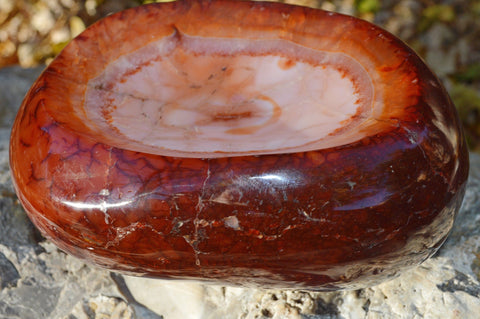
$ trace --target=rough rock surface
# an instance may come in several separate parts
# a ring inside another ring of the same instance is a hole
[[[362,290],[324,293],[293,291],[263,290],[210,286],[195,283],[164,281],[123,276],[93,267],[65,254],[43,239],[31,224],[17,200],[12,187],[8,167],[8,143],[11,124],[23,96],[41,70],[35,69],[6,68],[0,70],[0,318],[36,319],[49,318],[164,318],[405,318],[477,318],[480,311],[480,156],[471,155],[472,168],[465,201],[449,239],[437,254],[422,265],[390,281],[375,287]]]

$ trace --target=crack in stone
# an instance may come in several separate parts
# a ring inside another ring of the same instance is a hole
[[[198,246],[199,236],[198,232],[199,230],[199,225],[203,225],[202,220],[198,218],[204,207],[204,199],[206,191],[205,190],[207,183],[210,178],[211,174],[210,167],[210,161],[211,160],[207,159],[207,172],[206,177],[202,185],[201,192],[198,198],[198,202],[196,206],[196,215],[194,221],[193,221],[195,229],[194,232],[193,239],[190,239],[190,236],[184,236],[184,238],[187,242],[192,248],[194,252],[195,256],[195,263],[198,267],[201,265],[200,261],[199,256],[202,252],[198,250]]]

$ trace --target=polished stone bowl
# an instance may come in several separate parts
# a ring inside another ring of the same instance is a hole
[[[192,279],[224,284],[318,290],[353,289],[374,285],[422,262],[440,247],[450,230],[462,201],[468,172],[467,148],[456,111],[440,82],[414,52],[391,34],[365,21],[335,13],[275,3],[200,0],[146,5],[115,14],[96,23],[73,40],[43,72],[26,96],[12,129],[10,163],[16,191],[31,220],[44,234],[65,251],[100,266],[130,274],[163,278]]]

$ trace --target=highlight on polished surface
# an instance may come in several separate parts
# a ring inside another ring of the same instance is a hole
[[[277,3],[193,0],[145,5],[114,14],[94,24],[72,41],[42,73],[25,97],[12,129],[10,149],[10,162],[14,185],[20,200],[33,223],[62,250],[99,266],[129,274],[162,278],[198,280],[220,284],[318,290],[353,289],[374,285],[417,265],[436,252],[447,237],[463,198],[468,171],[467,149],[456,110],[441,83],[415,53],[393,35],[365,21],[335,13]]]

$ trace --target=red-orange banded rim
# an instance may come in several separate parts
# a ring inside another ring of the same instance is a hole
[[[364,21],[324,11],[278,4],[231,1],[184,1],[143,6],[110,16],[94,25],[72,41],[42,75],[44,81],[56,85],[47,85],[45,94],[49,97],[47,108],[52,117],[62,125],[114,147],[153,154],[186,157],[217,157],[302,152],[348,144],[378,133],[412,116],[405,110],[416,104],[421,93],[416,64],[421,63],[408,48],[386,32]]]

